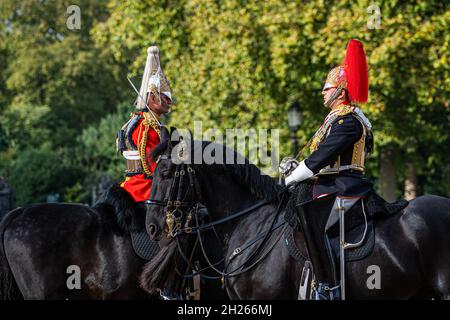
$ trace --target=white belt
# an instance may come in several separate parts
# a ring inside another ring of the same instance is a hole
[[[123,156],[128,160],[140,160],[140,158],[139,151],[135,150],[126,150],[128,151],[123,151]]]
[[[345,170],[355,170],[360,171],[364,173],[364,168],[353,164],[349,165],[346,165],[338,167],[332,167],[321,169],[318,174],[318,175],[323,174],[331,174],[338,173]]]

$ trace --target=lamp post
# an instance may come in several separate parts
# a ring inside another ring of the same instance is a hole
[[[294,157],[297,155],[298,151],[298,142],[297,138],[296,133],[300,126],[302,121],[302,116],[300,108],[298,101],[295,101],[289,108],[287,112],[288,118],[288,125],[290,132],[290,136],[292,143],[293,148],[292,152]]]

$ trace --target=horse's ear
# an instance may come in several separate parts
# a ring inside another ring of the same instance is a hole
[[[175,127],[170,127],[169,149],[171,150],[174,147],[180,142],[180,136],[178,135],[177,128]]]
[[[150,156],[153,161],[156,161],[158,157],[162,155],[165,151],[166,153],[170,143],[170,134],[168,129],[164,126],[160,126],[160,140],[159,144],[155,146],[151,152]]]
[[[161,126],[160,131],[161,135],[161,139],[159,140],[164,141],[165,141],[170,139],[170,135],[169,131],[166,126]]]

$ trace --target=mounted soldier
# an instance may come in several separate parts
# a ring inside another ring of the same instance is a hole
[[[345,60],[343,64],[332,69],[328,74],[322,92],[325,106],[331,109],[323,123],[305,147],[310,149],[311,154],[300,163],[292,158],[283,160],[280,166],[280,172],[286,176],[285,182],[288,186],[311,178],[315,179],[312,193],[313,201],[329,195],[335,194],[336,198],[325,225],[319,225],[309,216],[299,213],[301,226],[306,238],[318,285],[313,289],[315,299],[340,299],[340,289],[336,274],[334,259],[324,233],[339,220],[339,210],[346,212],[359,200],[368,195],[373,190],[373,184],[364,178],[364,164],[366,155],[373,150],[373,138],[371,124],[356,103],[367,103],[368,95],[368,74],[365,54],[363,45],[360,41],[351,39],[348,44]]]
[[[130,120],[119,130],[116,143],[118,152],[120,151],[126,160],[125,180],[119,185],[129,193],[136,202],[143,202],[149,198],[151,189],[153,172],[156,165],[150,158],[150,152],[160,141],[160,124],[159,119],[161,115],[169,112],[172,105],[171,89],[169,82],[164,74],[160,64],[158,47],[152,46],[147,49],[148,54],[139,94],[135,103],[137,111],[132,113]]]

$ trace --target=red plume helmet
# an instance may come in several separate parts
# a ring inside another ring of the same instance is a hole
[[[344,66],[347,83],[347,88],[349,96],[350,102],[366,103],[368,99],[368,71],[365,52],[362,42],[354,39],[351,39],[348,44],[346,54],[345,62]]]

